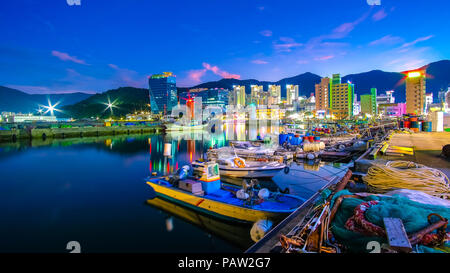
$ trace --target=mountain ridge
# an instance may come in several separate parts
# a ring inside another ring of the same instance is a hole
[[[121,87],[94,94],[79,93],[34,95],[16,89],[0,86],[0,111],[31,113],[36,112],[38,105],[48,105],[47,97],[53,104],[60,100],[61,102],[57,107],[66,110],[66,114],[75,117],[108,116],[108,113],[104,111],[108,96],[111,101],[119,99],[118,108],[114,108],[115,115],[128,113],[147,109],[149,94],[148,88]],[[350,81],[355,84],[355,92],[360,100],[360,95],[369,93],[372,87],[376,87],[379,95],[388,90],[394,90],[394,96],[397,102],[405,102],[405,72],[387,72],[377,69],[365,72],[346,75],[342,77],[342,82]],[[281,85],[282,96],[286,97],[286,84],[299,84],[299,95],[308,96],[315,91],[315,84],[320,82],[322,77],[310,72],[306,72],[295,76],[281,79],[275,82],[252,79],[239,80],[235,79],[223,79],[203,83],[190,87],[177,87],[179,93],[194,88],[223,88],[231,90],[233,85],[246,85],[246,94],[251,92],[250,86],[254,84],[263,85],[266,91],[269,84],[276,84]],[[441,60],[418,68],[426,71],[428,77],[426,84],[428,93],[432,93],[436,102],[439,89],[447,90],[450,83],[450,60]]]

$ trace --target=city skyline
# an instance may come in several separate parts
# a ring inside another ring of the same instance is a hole
[[[369,6],[365,0],[336,2],[332,1],[285,1],[278,3],[263,0],[247,2],[229,1],[226,6],[217,1],[172,2],[167,4],[161,2],[95,1],[83,0],[80,6],[70,6],[64,1],[49,3],[34,3],[30,1],[17,1],[5,3],[1,12],[0,20],[2,39],[0,43],[0,85],[18,89],[29,93],[60,93],[75,92],[96,93],[123,86],[148,88],[148,75],[171,70],[177,77],[177,87],[190,87],[200,83],[225,78],[253,79],[275,81],[307,72],[312,72],[323,77],[338,73],[344,75],[377,69],[398,72],[416,68],[441,59],[449,59],[450,49],[446,48],[450,34],[448,29],[440,26],[445,24],[445,1],[436,1],[433,6],[419,1],[381,1],[381,6]],[[427,10],[421,13],[422,24],[410,23],[411,15]],[[326,10],[320,8],[324,5],[328,6]]]

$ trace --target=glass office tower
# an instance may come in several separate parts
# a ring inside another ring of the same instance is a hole
[[[177,105],[178,101],[175,75],[170,72],[163,72],[163,74],[154,74],[149,77],[149,92],[151,108],[153,114],[157,114],[161,113],[165,115],[171,111],[173,107]]]

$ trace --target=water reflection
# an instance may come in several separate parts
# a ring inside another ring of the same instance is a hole
[[[150,187],[142,180],[153,173],[166,174],[199,158],[211,147],[228,145],[228,134],[237,136],[233,139],[245,140],[259,135],[263,137],[270,136],[277,128],[266,128],[254,131],[250,130],[242,122],[218,135],[202,132],[172,133],[165,135],[127,135],[56,139],[21,141],[14,143],[0,143],[0,171],[2,178],[0,185],[0,206],[6,209],[0,211],[3,224],[0,228],[0,252],[38,252],[42,251],[65,252],[65,244],[72,240],[80,240],[85,252],[196,252],[215,251],[240,252],[251,246],[250,226],[228,223],[158,199],[153,199]],[[345,165],[333,165],[315,162],[290,162],[288,173],[280,172],[271,180],[262,180],[261,185],[273,191],[289,189],[290,193],[307,199],[335,176],[344,175]],[[171,143],[171,158],[163,157],[164,143]],[[148,206],[143,206],[142,202],[147,202]]]
[[[174,216],[185,221],[197,226],[207,232],[224,239],[241,249],[245,249],[252,244],[249,231],[251,227],[250,225],[243,224],[224,221],[186,208],[158,197],[147,200],[147,204],[163,211],[169,214],[165,220],[166,229],[170,232],[174,231],[178,228],[173,225],[173,220],[170,216]]]

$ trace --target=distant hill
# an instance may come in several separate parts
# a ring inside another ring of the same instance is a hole
[[[321,77],[312,73],[307,72],[290,78],[286,78],[276,82],[264,81],[260,81],[253,79],[242,80],[232,79],[222,79],[218,81],[215,81],[203,83],[190,88],[178,88],[179,93],[187,90],[193,88],[220,88],[233,89],[233,85],[244,85],[245,87],[246,93],[250,94],[251,90],[251,85],[263,85],[264,90],[268,90],[268,85],[272,84],[281,85],[281,92],[283,97],[287,96],[286,95],[286,84],[299,84],[299,91],[300,95],[309,95],[311,91],[310,90],[314,91],[314,84],[320,82]]]
[[[371,70],[373,71],[347,75],[342,77],[342,82],[350,81],[355,84],[355,92],[358,96],[358,101],[361,94],[369,94],[371,87],[376,87],[379,94],[389,90],[395,90],[394,94],[397,102],[403,102],[406,100],[405,95],[405,84],[403,80],[405,75],[400,72],[387,72],[379,70]],[[304,96],[308,96],[315,91],[314,85],[320,82],[321,76],[308,72],[292,77],[283,79],[276,82],[260,81],[253,79],[246,80],[226,79],[204,83],[191,87],[192,88],[223,88],[232,89],[232,85],[245,85],[246,89],[246,93],[250,93],[250,85],[254,84],[263,85],[265,90],[267,90],[267,85],[272,84],[277,84],[281,85],[282,92],[282,96],[286,97],[286,84],[294,84],[299,85],[299,93]],[[444,60],[431,63],[417,69],[426,69],[428,76],[426,83],[428,93],[433,93],[434,99],[437,99],[439,90],[444,89],[445,91],[450,84],[450,60]],[[179,91],[184,91],[190,88],[179,88]]]
[[[16,89],[0,86],[0,112],[35,113],[39,107],[39,105],[48,105],[49,98],[52,104],[59,102],[58,108],[65,105],[70,105],[76,103],[85,99],[93,95],[92,94],[82,93],[54,94],[29,94]]]
[[[129,113],[144,111],[149,111],[149,90],[144,88],[124,87],[119,87],[121,88],[106,91],[106,92],[94,95],[86,99],[75,104],[63,107],[63,109],[67,116],[78,118],[88,118],[92,117],[107,118],[111,116],[117,117],[124,116]],[[113,102],[112,115],[110,109],[107,109],[107,104],[109,100],[112,104]]]
[[[52,103],[60,102],[58,108],[63,109],[66,116],[77,118],[99,117],[103,118],[110,117],[111,113],[105,104],[109,101],[114,102],[113,116],[118,117],[137,111],[149,110],[149,90],[145,88],[123,87],[92,95],[83,93],[40,95],[31,95],[18,90],[0,86],[0,111],[20,112],[27,113],[36,111],[39,104],[48,105],[48,97]],[[360,100],[360,94],[368,94],[373,86],[377,89],[379,94],[389,90],[395,90],[394,94],[397,102],[405,102],[405,86],[404,79],[405,75],[400,72],[387,72],[379,70],[374,70],[367,72],[347,75],[342,77],[343,82],[350,81],[355,84],[355,92]],[[289,78],[285,78],[275,82],[261,81],[254,79],[241,80],[233,79],[222,79],[218,81],[207,82],[191,87],[192,88],[221,88],[232,89],[234,85],[245,85],[247,94],[251,92],[250,85],[263,85],[266,91],[269,84],[281,85],[282,96],[286,97],[286,84],[294,84],[299,85],[299,93],[304,96],[308,96],[315,91],[314,85],[320,82],[321,76],[308,72]],[[450,83],[450,60],[441,60],[417,69],[426,69],[428,75],[426,84],[428,93],[433,93],[436,102],[439,90],[446,90]],[[185,91],[189,88],[178,88],[178,92]]]

